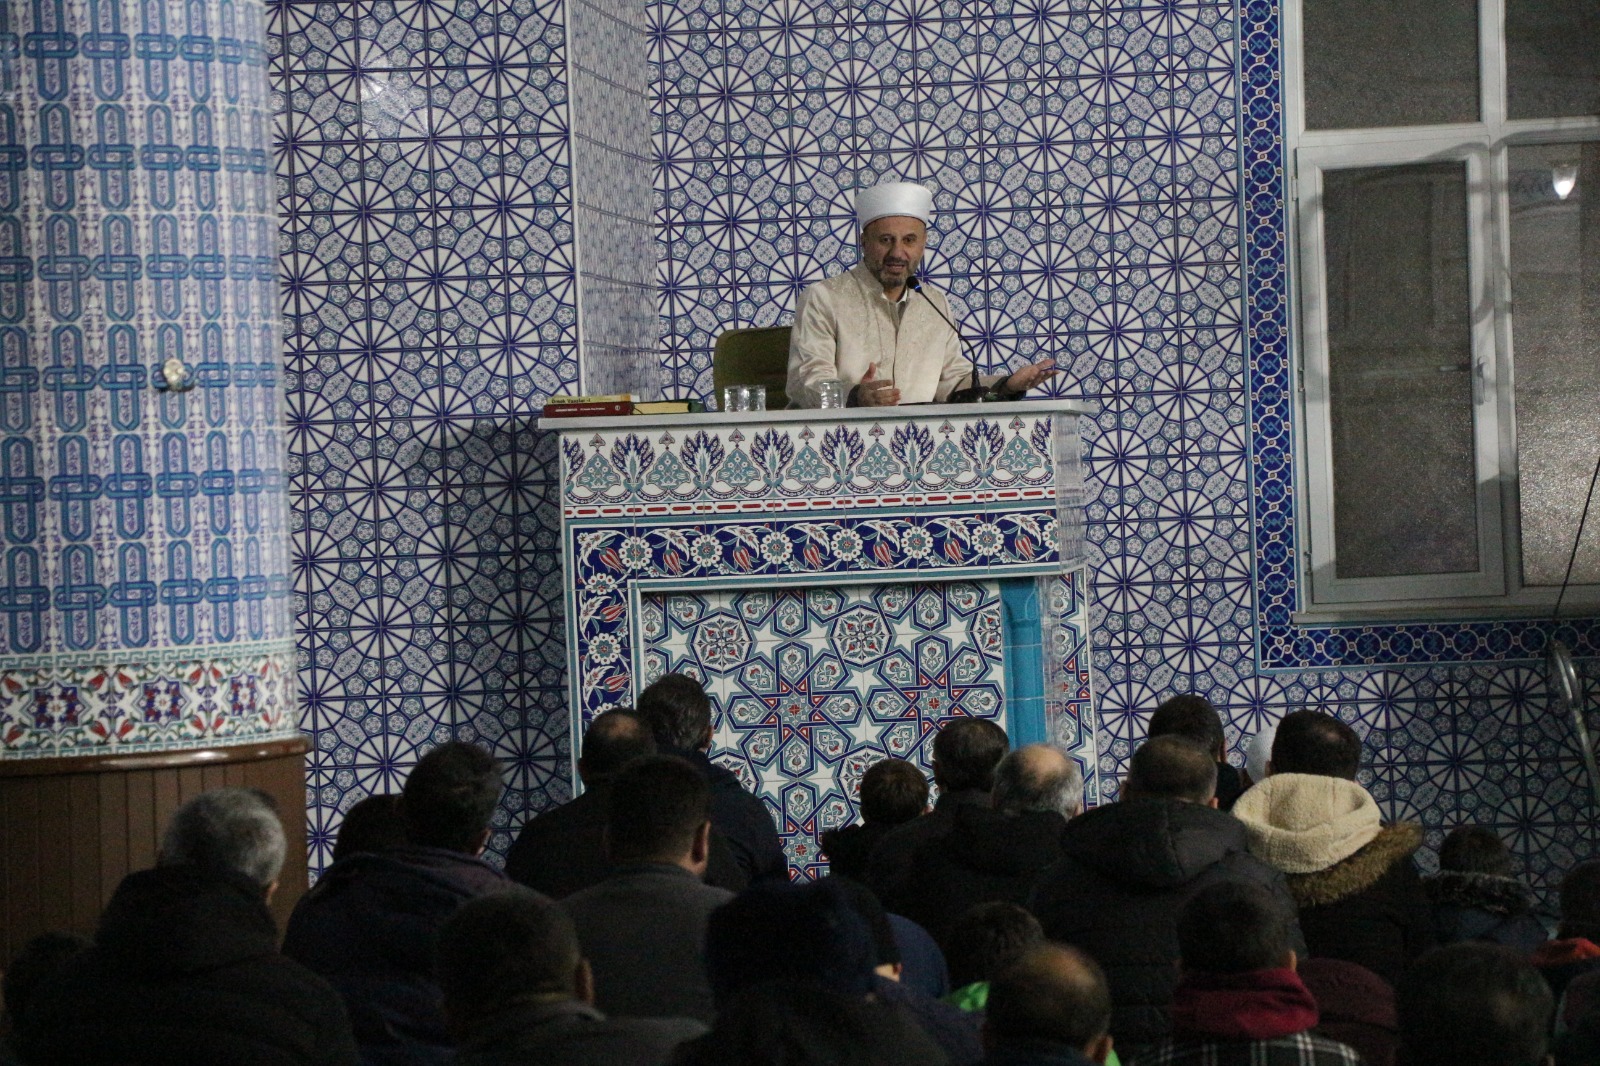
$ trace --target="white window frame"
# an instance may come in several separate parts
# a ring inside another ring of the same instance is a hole
[[[1536,614],[1554,606],[1556,588],[1522,586],[1510,275],[1509,147],[1519,144],[1546,144],[1600,140],[1600,117],[1512,121],[1506,117],[1504,22],[1506,0],[1479,0],[1480,122],[1361,130],[1304,130],[1303,0],[1290,0],[1284,5],[1285,131],[1287,168],[1292,208],[1288,214],[1296,382],[1303,429],[1296,508],[1299,527],[1309,535],[1300,552],[1302,600],[1294,621],[1311,623],[1406,618],[1483,617]],[[1476,572],[1372,578],[1337,578],[1334,533],[1333,472],[1321,176],[1329,170],[1443,161],[1465,161],[1468,181],[1468,238],[1479,565]],[[1573,586],[1563,610],[1600,609],[1600,586]]]

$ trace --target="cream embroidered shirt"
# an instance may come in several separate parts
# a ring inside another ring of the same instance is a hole
[[[940,401],[969,383],[971,368],[955,331],[922,296],[905,289],[902,300],[892,301],[884,297],[882,286],[862,264],[843,274],[809,285],[798,297],[790,347],[786,390],[791,407],[810,408],[818,407],[817,383],[834,377],[842,381],[846,394],[861,381],[870,365],[877,362],[879,379],[892,379],[901,394],[901,403]],[[953,320],[945,294],[924,283],[921,290]]]

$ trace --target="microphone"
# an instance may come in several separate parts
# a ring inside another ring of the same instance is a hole
[[[980,384],[978,367],[967,343],[958,326],[921,287],[920,279],[913,274],[907,278],[906,286],[912,291],[918,293],[939,316],[950,326],[971,366],[971,382],[970,387],[952,392],[948,398],[948,403],[975,403],[990,402],[998,399],[994,388]]]

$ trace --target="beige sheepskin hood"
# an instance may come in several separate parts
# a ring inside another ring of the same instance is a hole
[[[1252,854],[1274,868],[1291,875],[1320,872],[1348,858],[1373,841],[1382,829],[1380,810],[1367,790],[1353,781],[1317,775],[1285,773],[1273,775],[1241,795],[1231,812],[1245,825]]]

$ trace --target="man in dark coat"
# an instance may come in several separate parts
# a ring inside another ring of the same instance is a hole
[[[1060,840],[1064,857],[1042,875],[1030,905],[1049,939],[1075,945],[1094,957],[1106,971],[1116,1008],[1110,1029],[1119,1047],[1137,1048],[1160,1039],[1168,1030],[1167,1009],[1178,977],[1176,919],[1182,904],[1199,889],[1223,881],[1242,881],[1263,885],[1292,909],[1283,876],[1251,856],[1242,825],[1214,808],[1215,763],[1210,752],[1185,737],[1166,736],[1147,741],[1133,755],[1120,802],[1090,811],[1070,821]],[[1303,946],[1296,930],[1295,948]]]
[[[277,951],[275,924],[268,907],[285,855],[285,836],[270,798],[254,790],[227,788],[204,793],[177,810],[165,832],[157,867],[126,876],[106,907],[93,946],[36,991],[17,1025],[22,1062],[44,1066],[351,1066],[359,1060],[345,1011],[327,983]]]
[[[631,711],[616,709],[597,715],[585,733],[578,769],[586,790],[566,804],[538,815],[523,826],[507,855],[505,873],[514,880],[557,900],[604,881],[615,871],[604,846],[607,805],[614,776],[632,759],[655,754],[658,748],[647,722]],[[714,828],[705,882],[739,892],[748,881],[725,837]]]
[[[1533,891],[1515,876],[1510,851],[1495,831],[1484,826],[1459,826],[1447,835],[1440,849],[1440,873],[1423,879],[1424,887],[1432,906],[1439,943],[1445,944],[1468,940],[1481,940],[1531,952],[1550,939],[1544,927],[1534,913]]]
[[[787,879],[787,865],[771,814],[763,800],[746,791],[735,773],[710,761],[708,754],[713,734],[710,701],[700,683],[685,674],[667,674],[646,688],[637,701],[637,713],[650,727],[660,753],[679,756],[697,768],[707,780],[711,790],[711,819],[713,827],[725,838],[747,884],[763,879]]]
[[[1559,888],[1560,919],[1555,938],[1539,947],[1531,956],[1534,963],[1560,1002],[1570,984],[1592,973],[1600,973],[1600,860],[1591,859],[1577,865],[1566,873]]]
[[[859,807],[862,823],[825,831],[820,838],[822,849],[829,863],[829,873],[865,882],[871,851],[889,832],[927,813],[928,783],[921,770],[908,761],[896,758],[884,758],[865,770],[859,785]]]
[[[438,971],[450,1024],[460,1046],[456,1066],[661,1066],[678,1044],[705,1033],[705,1025],[685,1018],[607,1018],[594,1007],[593,973],[580,951],[576,930],[560,905],[526,889],[518,888],[468,902],[446,922],[439,935]]]
[[[980,903],[1002,900],[1020,903],[1026,900],[1039,874],[1060,857],[1060,836],[1069,819],[1082,811],[1082,775],[1073,761],[1047,744],[1029,745],[1006,755],[995,769],[991,808],[968,806],[957,807],[950,831],[942,838],[925,842],[915,851],[898,889],[886,902],[887,908],[923,926],[942,943],[960,916]]]
[[[1460,943],[1435,949],[1420,957],[1407,971],[1397,990],[1401,1038],[1397,1061],[1410,1066],[1550,1066],[1547,1057],[1555,998],[1538,971],[1519,951],[1486,943]]]
[[[474,745],[451,742],[435,748],[420,759],[402,788],[401,811],[410,843],[405,847],[377,853],[358,852],[334,864],[295,908],[285,937],[284,952],[326,978],[339,991],[349,1012],[364,1060],[370,1065],[448,1063],[453,1046],[445,1025],[441,995],[432,968],[438,928],[466,901],[507,888],[511,882],[480,856],[490,834],[489,824],[503,786],[498,765],[486,751]]]
[[[74,932],[57,931],[39,934],[27,940],[6,965],[0,977],[0,1066],[23,1066],[15,1050],[16,1020],[26,1013],[36,992],[64,972],[71,962],[93,946],[93,940]]]
[[[934,738],[932,766],[934,781],[941,792],[932,812],[889,831],[874,847],[868,861],[867,882],[883,900],[894,897],[913,854],[923,844],[943,837],[953,825],[956,811],[964,807],[990,807],[994,770],[1009,749],[1009,738],[1000,726],[987,719],[956,718],[943,724]]]
[[[575,924],[582,950],[593,969],[597,1007],[611,1017],[688,1017],[710,1023],[716,1016],[702,955],[706,926],[711,911],[734,897],[731,892],[702,883],[709,853],[711,790],[700,770],[677,756],[656,755],[633,761],[616,776],[608,809],[607,838],[615,871],[609,879],[566,898],[562,903]]]
[[[1226,739],[1220,714],[1209,700],[1196,694],[1180,694],[1170,698],[1160,705],[1152,715],[1148,726],[1147,737],[1152,738],[1165,735],[1180,735],[1196,741],[1211,751],[1217,764],[1217,781],[1216,794],[1219,809],[1228,812],[1244,789],[1242,775],[1227,760]]]
[[[1374,797],[1356,781],[1361,752],[1360,740],[1350,727],[1333,716],[1314,711],[1298,711],[1285,716],[1276,730],[1267,779],[1243,794],[1232,812],[1247,829],[1252,854],[1286,875],[1311,957],[1341,959],[1359,964],[1393,985],[1411,962],[1435,943],[1434,918],[1413,857],[1422,842],[1422,828],[1414,823],[1384,824]]]
[[[983,1057],[978,1020],[941,998],[913,986],[904,980],[906,971],[896,921],[916,930],[920,928],[902,918],[891,918],[870,888],[849,878],[830,876],[826,881],[828,885],[840,889],[854,910],[868,925],[873,943],[875,964],[871,993],[880,1001],[900,1008],[917,1023],[942,1050],[953,1066],[971,1066]]]
[[[681,1047],[674,1066],[715,1066],[780,1062],[793,1066],[946,1066],[946,1056],[910,1013],[899,1005],[873,995],[877,954],[868,925],[840,877],[817,881],[765,882],[752,887],[712,913],[704,937],[707,973],[716,996],[717,1020],[712,1032]]]

